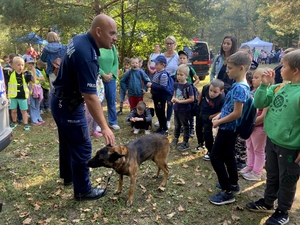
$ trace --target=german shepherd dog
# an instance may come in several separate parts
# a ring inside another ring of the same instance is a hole
[[[136,139],[132,141],[125,145],[114,147],[107,146],[97,151],[96,155],[91,159],[87,163],[88,166],[94,168],[98,167],[102,167],[113,168],[119,175],[119,180],[117,189],[115,193],[117,194],[121,193],[123,182],[123,175],[126,175],[130,177],[130,183],[129,196],[127,202],[127,206],[131,206],[133,202],[133,198],[134,190],[136,183],[137,175],[140,165],[145,161],[150,159],[154,161],[158,167],[156,178],[159,174],[160,170],[163,170],[164,174],[163,180],[161,184],[164,187],[166,184],[169,172],[167,164],[167,157],[170,150],[169,140],[164,135],[158,134],[149,134]]]

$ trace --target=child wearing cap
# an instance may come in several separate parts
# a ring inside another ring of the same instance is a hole
[[[154,104],[155,112],[159,122],[159,127],[155,132],[155,133],[159,133],[164,135],[168,135],[167,121],[166,119],[165,110],[167,98],[167,93],[166,89],[168,82],[169,78],[169,74],[168,73],[165,69],[167,62],[165,56],[161,55],[160,55],[153,60],[154,64],[155,62],[155,67],[156,71],[153,77],[153,78],[152,82],[148,82],[147,85],[151,90],[152,97]]]

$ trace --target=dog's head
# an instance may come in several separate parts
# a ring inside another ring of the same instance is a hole
[[[115,163],[119,163],[119,162],[123,156],[124,157],[127,153],[127,149],[125,146],[115,147],[107,146],[97,151],[96,155],[91,159],[87,162],[87,165],[92,168],[101,167],[113,168],[113,166]]]

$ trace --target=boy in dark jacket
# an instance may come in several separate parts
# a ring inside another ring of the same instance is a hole
[[[136,134],[138,134],[140,130],[141,129],[145,129],[145,134],[150,134],[150,130],[149,129],[151,125],[152,121],[152,117],[151,110],[145,106],[147,105],[142,101],[140,101],[135,108],[132,109],[128,116],[127,115],[126,121],[131,122],[131,125],[134,129],[133,133]]]

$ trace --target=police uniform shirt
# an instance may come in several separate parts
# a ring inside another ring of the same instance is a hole
[[[71,39],[67,46],[67,50],[63,57],[60,65],[60,69],[57,77],[53,84],[56,90],[61,91],[65,94],[70,94],[71,96],[75,93],[81,92],[82,93],[93,94],[97,94],[96,82],[99,75],[99,69],[98,58],[100,55],[99,49],[89,32],[85,34],[78,35]]]

